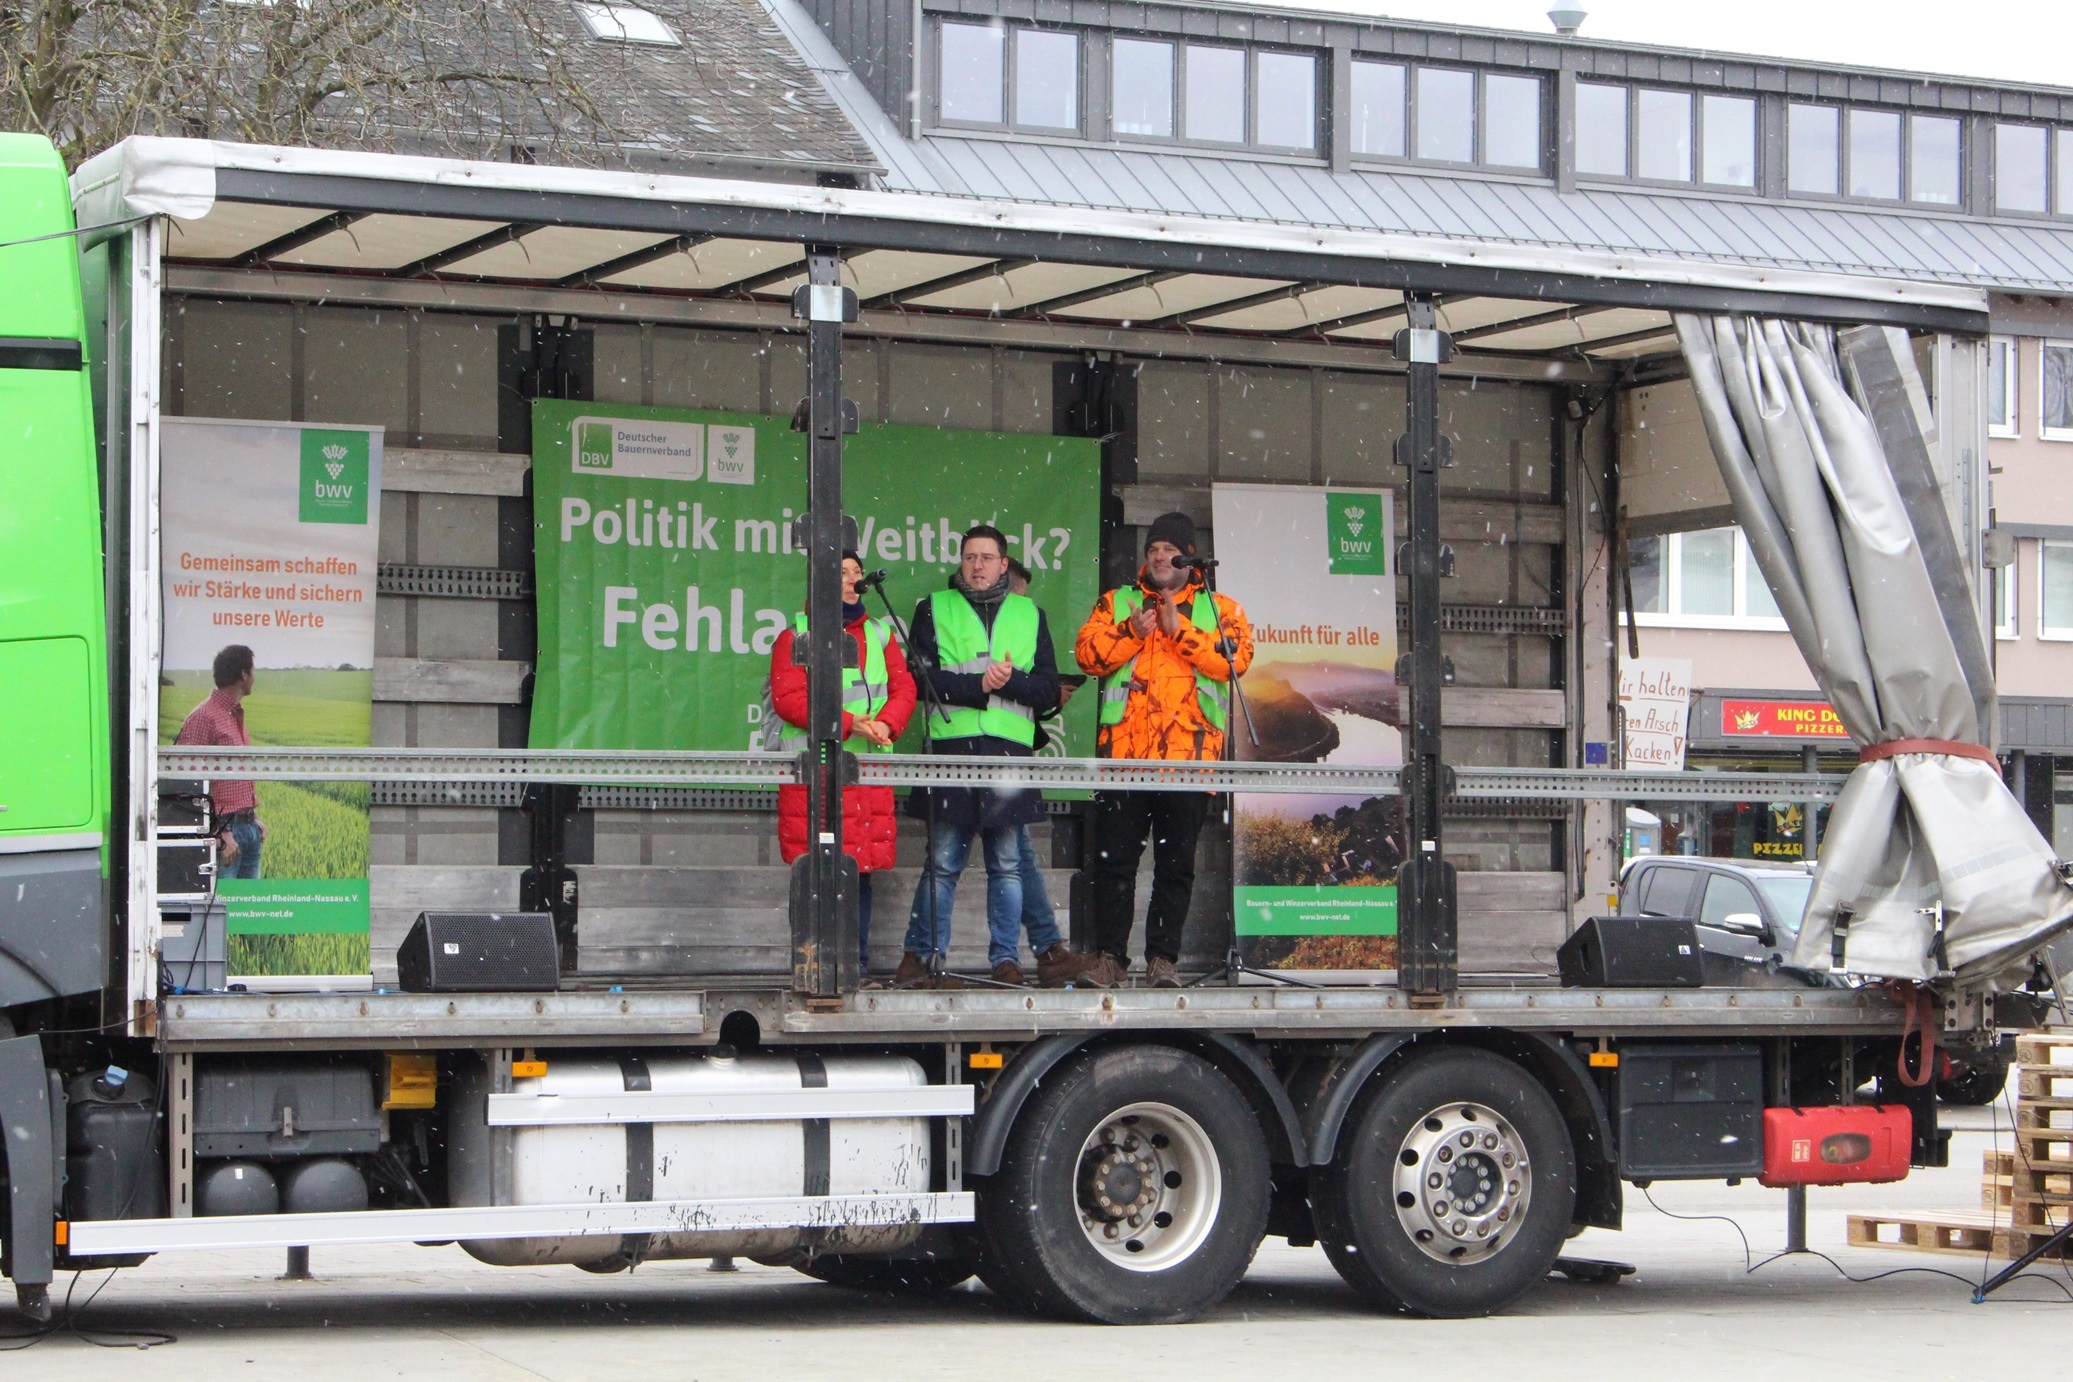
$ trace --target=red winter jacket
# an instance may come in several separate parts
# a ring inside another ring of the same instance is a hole
[[[861,873],[887,869],[894,865],[897,818],[893,790],[885,786],[848,787],[843,793],[843,838],[845,852],[856,860]],[[770,673],[772,702],[780,718],[794,727],[806,726],[808,705],[806,670],[792,662],[793,631],[787,628],[772,647]],[[887,703],[878,717],[897,735],[905,729],[915,708],[917,692],[897,637],[888,639],[885,655],[889,688]],[[779,841],[782,858],[788,864],[807,851],[807,790],[802,784],[779,787]],[[858,643],[860,666],[865,654],[862,618],[846,625]],[[850,731],[852,717],[845,711],[842,727],[846,739]]]

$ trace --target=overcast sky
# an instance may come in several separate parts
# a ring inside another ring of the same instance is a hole
[[[1589,15],[1581,31],[1585,37],[1866,66],[2073,86],[2073,0],[1581,0]],[[1551,0],[1297,0],[1296,7],[1549,34]]]

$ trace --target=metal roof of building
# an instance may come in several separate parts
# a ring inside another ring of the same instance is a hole
[[[1783,202],[1746,195],[1609,185],[1559,192],[1551,180],[1404,169],[1333,171],[1323,163],[1166,149],[1142,150],[1078,141],[935,134],[910,139],[876,102],[796,0],[762,0],[883,164],[888,189],[1006,201],[1351,229],[1538,248],[1581,248],[1728,264],[1965,285],[2018,293],[2064,293],[2073,287],[2073,226],[1867,204]]]

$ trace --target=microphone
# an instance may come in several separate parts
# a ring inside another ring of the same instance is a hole
[[[870,573],[859,580],[856,584],[859,590],[882,588],[884,582],[888,579],[889,573],[886,569],[880,569]]]
[[[1171,564],[1176,567],[1183,567],[1204,570],[1213,569],[1219,565],[1217,559],[1202,555],[1186,555],[1174,558]]]

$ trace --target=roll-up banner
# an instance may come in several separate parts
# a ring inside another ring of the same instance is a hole
[[[186,719],[216,692],[212,671],[218,652],[235,644],[250,648],[255,666],[252,690],[240,708],[251,744],[293,747],[362,747],[370,745],[383,432],[378,428],[168,418],[161,424],[161,547],[164,618],[159,714],[160,743],[174,744]],[[369,786],[364,783],[258,782],[256,811],[265,839],[219,876],[215,889],[228,910],[228,973],[295,986],[350,987],[367,983],[369,972]]]
[[[806,438],[787,419],[750,414],[542,400],[533,405],[535,550],[540,622],[530,741],[534,748],[740,750],[761,746],[764,687],[772,644],[805,603],[805,568],[790,528],[806,502]],[[1008,554],[1031,569],[1031,597],[1045,610],[1061,672],[1072,672],[1073,635],[1098,596],[1100,443],[1092,440],[868,423],[844,443],[844,507],[857,520],[859,553],[867,570],[886,570],[885,591],[901,623],[956,570],[962,531],[984,521],[1004,531]],[[1092,756],[1097,705],[1092,695],[1079,697],[1050,728],[1049,755]],[[919,752],[921,716],[917,715],[899,748]],[[866,605],[875,618],[885,609],[873,593]]]
[[[1220,589],[1243,604],[1252,622],[1256,652],[1242,686],[1251,710],[1252,732],[1234,706],[1230,729],[1240,760],[1400,766],[1392,494],[1382,490],[1218,483],[1212,492]],[[1234,921],[1240,954],[1253,967],[1294,970],[1390,970],[1396,966],[1397,869],[1403,858],[1400,796],[1357,797],[1239,794],[1234,801]]]

